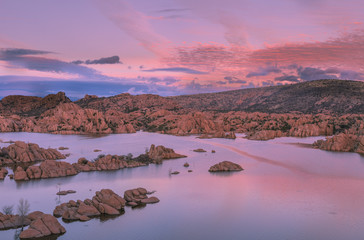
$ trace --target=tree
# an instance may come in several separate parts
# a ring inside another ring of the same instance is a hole
[[[12,215],[13,213],[13,205],[6,205],[8,206],[4,206],[2,209],[3,213],[6,215]]]
[[[25,219],[30,210],[30,205],[28,201],[29,200],[24,200],[22,197],[19,201],[18,208],[18,213],[20,217],[20,225],[22,226],[22,230],[23,230]]]
[[[128,161],[129,160],[132,160],[133,156],[133,154],[132,153],[128,153],[126,157]]]

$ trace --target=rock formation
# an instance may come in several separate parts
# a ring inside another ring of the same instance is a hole
[[[43,162],[38,166],[30,166],[25,171],[22,167],[18,166],[14,172],[14,180],[19,181],[34,179],[38,179],[53,178],[69,176],[75,175],[78,173],[76,169],[69,163],[60,161],[55,161],[47,160]]]
[[[120,94],[116,96],[108,97],[87,96],[75,102],[71,102],[63,93],[48,96],[44,98],[17,96],[9,96],[0,101],[0,132],[42,132],[60,134],[108,133],[132,133],[141,130],[181,136],[185,135],[200,134],[202,138],[236,138],[235,133],[246,133],[248,139],[261,140],[267,140],[278,137],[303,137],[324,135],[329,136],[344,133],[355,135],[364,130],[363,120],[364,106],[363,98],[364,90],[364,84],[360,82],[333,80],[321,80],[301,83],[297,84],[265,88],[247,89],[228,92],[172,97],[165,98],[155,95],[143,95],[133,96],[129,94]]]
[[[38,166],[30,166],[25,169],[19,165],[14,172],[14,180],[19,181],[25,181],[33,179],[55,178],[75,175],[81,172],[98,171],[105,171],[116,170],[126,168],[131,168],[143,166],[146,166],[151,163],[160,163],[164,159],[178,158],[186,156],[175,153],[173,149],[167,148],[163,146],[156,146],[152,145],[148,153],[139,155],[138,157],[130,158],[128,156],[108,155],[101,155],[93,161],[90,161],[84,158],[80,158],[77,163],[70,164],[69,162],[45,160]],[[0,171],[0,180],[2,175]],[[3,171],[5,173],[5,168]]]
[[[65,228],[61,225],[55,217],[49,214],[45,214],[41,212],[34,212],[30,214],[29,213],[28,217],[31,221],[29,228],[21,232],[19,236],[20,239],[32,239],[41,238],[53,235],[60,235],[65,233],[66,232]]]
[[[63,203],[57,206],[53,212],[54,217],[62,217],[62,219],[71,221],[75,220],[88,221],[92,217],[103,215],[119,215],[121,214],[126,203],[124,199],[109,189],[102,189],[101,191],[97,191],[95,195],[92,199],[87,199],[83,201],[79,200],[77,202],[72,200],[67,203]]]
[[[152,144],[147,154],[149,158],[150,158],[157,161],[159,160],[170,159],[180,158],[187,157],[187,156],[175,153],[173,149],[164,147],[160,145],[156,147],[154,144]]]
[[[110,155],[102,156],[98,158],[93,161],[88,161],[88,160],[84,158],[80,158],[77,163],[72,164],[72,165],[77,171],[82,172],[97,171],[101,171],[116,170],[126,168],[131,168],[136,167],[145,166],[152,162],[153,161],[146,156],[148,155],[143,154],[133,159],[128,159],[124,156]]]
[[[214,133],[210,134],[203,134],[198,137],[198,138],[203,139],[218,138],[235,139],[236,139],[236,136],[234,132],[227,132],[220,130]]]
[[[50,148],[48,149],[40,148],[39,145],[32,143],[27,143],[20,141],[16,141],[15,143],[10,145],[7,147],[3,147],[0,151],[0,165],[19,163],[27,163],[31,162],[49,160],[63,159],[66,157],[55,149]]]
[[[235,163],[228,161],[224,161],[210,167],[209,172],[217,172],[234,171],[241,171],[244,169],[241,166]]]
[[[8,173],[8,170],[5,168],[1,168],[0,166],[0,180],[4,180],[4,179]]]
[[[199,152],[200,153],[206,152],[207,151],[201,148],[196,149],[192,150],[195,152]]]
[[[59,191],[55,194],[58,195],[64,195],[76,193],[76,191],[72,190],[61,190],[63,191]]]
[[[18,114],[22,116],[32,116],[40,114],[47,110],[55,107],[61,103],[66,103],[71,101],[65,94],[64,92],[60,92],[56,94],[50,94],[43,98],[37,97],[26,96],[12,95],[5,97],[0,101],[0,115]]]
[[[21,217],[18,215],[10,215],[4,214],[0,212],[0,230],[4,230],[8,229],[21,227],[22,224],[21,223],[23,222],[23,226],[25,226],[29,225],[31,221],[29,218],[25,217],[24,220],[25,221],[21,221]]]
[[[254,132],[246,136],[247,139],[252,140],[268,140],[273,139],[277,137],[282,137],[283,134],[282,133],[280,130],[276,131],[272,130],[264,130],[260,131]]]
[[[134,189],[128,190],[124,192],[124,199],[126,200],[126,204],[133,207],[140,205],[147,204],[155,203],[159,202],[159,198],[152,196],[153,197],[149,197],[147,196],[148,192],[145,188],[138,188]]]
[[[324,150],[332,151],[349,152],[356,152],[362,154],[364,154],[364,135],[359,136],[357,135],[341,133],[335,136],[328,138],[325,139],[327,140],[320,140],[316,141],[313,145],[313,147],[318,148]]]

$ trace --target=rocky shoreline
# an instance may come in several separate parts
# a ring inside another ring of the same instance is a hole
[[[19,239],[43,239],[44,237],[61,235],[66,233],[66,229],[61,225],[57,219],[61,217],[63,221],[67,222],[74,221],[88,221],[95,217],[104,216],[118,216],[124,213],[124,207],[127,205],[133,207],[149,204],[158,203],[159,199],[154,196],[148,197],[147,194],[151,194],[144,188],[139,187],[139,188],[127,190],[124,193],[124,198],[120,196],[110,189],[102,189],[96,192],[92,199],[78,200],[77,201],[71,200],[66,203],[63,203],[55,207],[52,215],[37,211],[32,212],[24,216],[0,213],[0,230],[5,230],[14,228],[17,229],[23,227],[30,226],[26,229],[21,231],[19,235]]]
[[[0,167],[2,166],[21,163],[33,163],[39,161],[52,160],[65,159],[65,156],[55,149],[49,148],[48,149],[40,148],[39,145],[32,143],[27,143],[20,141],[16,141],[15,143],[11,144],[7,147],[0,148]]]
[[[147,153],[139,155],[138,157],[132,158],[127,156],[109,155],[101,155],[92,161],[90,161],[84,158],[80,158],[77,163],[70,164],[70,163],[64,161],[44,160],[40,165],[34,166],[30,166],[25,169],[19,165],[14,172],[14,181],[26,181],[36,179],[42,179],[62,177],[77,175],[82,172],[99,171],[106,171],[117,170],[125,168],[131,168],[150,165],[148,164],[161,164],[163,160],[179,158],[183,158],[187,156],[173,152],[175,150],[161,146],[156,146],[152,144]],[[0,171],[0,180],[5,178],[7,171],[4,167]]]

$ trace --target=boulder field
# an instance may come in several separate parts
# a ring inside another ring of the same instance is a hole
[[[43,98],[24,96],[8,96],[0,100],[0,132],[36,132],[62,134],[114,133],[133,133],[140,130],[180,136],[196,134],[203,138],[227,138],[232,139],[236,137],[235,133],[245,133],[248,139],[257,140],[267,140],[279,137],[333,136],[342,133],[364,135],[364,104],[363,99],[364,83],[357,81],[321,80],[274,87],[239,90],[227,92],[169,97],[162,97],[157,95],[145,94],[134,96],[126,93],[108,97],[99,97],[92,95],[87,95],[83,98],[73,102],[62,92],[51,94]]]

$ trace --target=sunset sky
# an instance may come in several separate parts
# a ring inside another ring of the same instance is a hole
[[[358,80],[364,80],[364,0],[186,0],[66,0],[60,1],[38,0],[27,1],[13,0],[0,0],[0,98],[12,94],[43,96],[63,90],[71,98],[76,99],[88,94],[108,96],[126,92],[133,94],[153,93],[165,96],[218,91],[293,83],[328,78]]]

